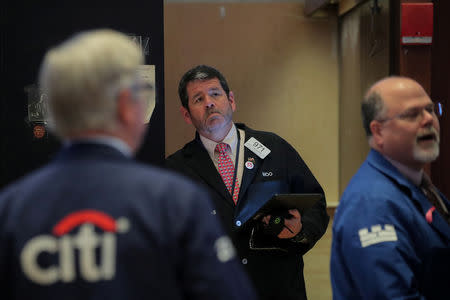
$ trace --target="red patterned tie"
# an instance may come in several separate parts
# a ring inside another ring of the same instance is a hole
[[[239,186],[237,182],[235,183],[234,194],[232,190],[233,186],[233,178],[235,173],[235,169],[232,161],[227,152],[228,144],[224,143],[220,143],[216,145],[215,151],[219,152],[218,162],[218,166],[219,172],[230,194],[233,193],[232,197],[235,204],[237,203],[239,192]]]

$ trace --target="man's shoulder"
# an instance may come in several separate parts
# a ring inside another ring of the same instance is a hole
[[[239,129],[244,130],[246,136],[245,139],[247,140],[252,137],[256,138],[262,142],[266,141],[266,143],[287,143],[282,137],[277,134],[273,132],[258,130],[253,129],[249,127],[242,123],[236,123],[236,127]]]
[[[186,158],[185,157],[190,155],[195,149],[193,149],[197,147],[200,145],[198,140],[194,139],[184,145],[184,146],[168,156],[165,161],[182,161]]]
[[[343,195],[343,199],[348,197],[349,193],[353,195],[358,194],[363,194],[367,197],[376,197],[385,190],[388,186],[392,186],[392,180],[382,172],[370,164],[368,160],[365,160],[362,164],[358,170],[350,180],[345,190]]]
[[[169,156],[165,159],[170,161],[173,160],[177,160],[184,156],[186,150],[186,146],[189,144],[186,144],[181,148],[169,155]]]
[[[152,190],[156,189],[174,195],[173,187],[176,186],[178,195],[178,190],[191,192],[197,190],[198,188],[194,182],[172,168],[165,166],[155,166],[134,162],[128,166],[129,170],[132,175],[127,178],[123,178],[123,181],[129,181],[136,184],[138,188],[141,187],[145,190]],[[124,174],[128,173],[126,170]]]
[[[340,200],[339,206],[339,210],[345,210],[350,215],[359,215],[362,211],[366,217],[372,214],[378,214],[382,211],[384,212],[391,211],[395,208],[404,208],[405,204],[401,199],[408,196],[403,189],[401,189],[395,180],[373,166],[366,160],[351,179],[346,188]]]
[[[84,180],[97,181],[113,185],[123,185],[124,189],[128,187],[130,183],[147,185],[160,184],[167,182],[177,181],[184,182],[183,178],[173,172],[162,167],[141,163],[132,159],[114,160],[94,160],[82,159],[71,161],[61,161],[55,160],[44,166],[7,185],[0,193],[0,196],[18,194],[13,191],[21,191],[37,189],[38,190],[47,188],[52,189],[61,182],[73,182],[72,186],[82,185],[82,182],[73,179],[78,178],[84,178]],[[158,178],[158,181],[148,180],[152,178]]]
[[[403,193],[406,189],[409,190],[413,189],[413,184],[403,175],[389,162],[378,153],[375,151],[371,151],[366,159],[350,181],[348,189],[353,189],[366,191],[370,195],[375,195],[379,198],[379,194],[386,194],[390,195],[398,193]]]
[[[188,195],[196,194],[199,189],[194,183],[177,173],[160,167],[148,165],[130,160],[129,162],[110,162],[106,164],[91,164],[83,163],[76,166],[65,163],[52,163],[31,173],[23,178],[12,183],[3,189],[0,195],[0,214],[6,210],[12,209],[16,210],[32,203],[37,199],[43,203],[57,203],[58,191],[71,194],[88,194],[94,185],[100,188],[96,192],[96,199],[91,202],[104,204],[103,199],[120,197],[124,194],[130,195],[129,204],[135,203],[160,202],[169,196],[179,199],[194,198]],[[43,194],[48,195],[41,199]],[[177,187],[176,191],[172,187]],[[181,201],[173,201],[178,203]]]

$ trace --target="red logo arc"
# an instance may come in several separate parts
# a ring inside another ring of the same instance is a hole
[[[76,212],[72,213],[66,216],[57,224],[53,228],[53,234],[57,236],[63,235],[69,232],[74,228],[82,224],[87,222],[92,223],[105,231],[113,232],[117,231],[116,221],[110,216],[102,212],[94,210],[83,210]]]

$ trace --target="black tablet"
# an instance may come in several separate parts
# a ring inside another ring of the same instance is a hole
[[[266,203],[260,208],[252,218],[254,221],[270,213],[275,210],[284,209],[282,210],[297,209],[301,215],[307,210],[311,208],[316,202],[320,200],[323,196],[322,194],[302,194],[299,193],[295,194],[276,194]]]

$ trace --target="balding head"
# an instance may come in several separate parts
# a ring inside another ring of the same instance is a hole
[[[422,87],[415,81],[409,78],[405,77],[392,76],[392,77],[383,78],[372,85],[367,91],[362,103],[361,109],[363,124],[366,134],[369,138],[373,135],[370,129],[370,123],[374,120],[383,118],[386,114],[386,106],[392,104],[391,102],[395,103],[396,99],[404,97],[408,97],[410,93],[418,92],[425,93]]]
[[[370,97],[370,95],[377,94],[382,99],[384,104],[389,107],[393,105],[395,106],[403,101],[407,101],[410,99],[418,97],[423,97],[426,93],[422,86],[414,80],[406,77],[389,77],[381,80],[375,83],[367,92],[366,97]]]

